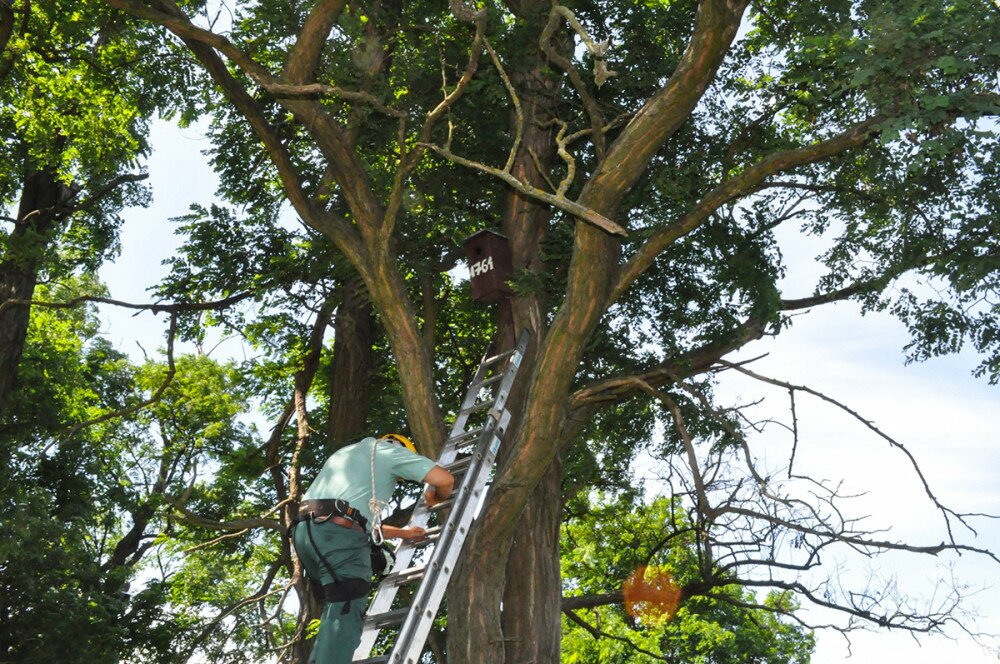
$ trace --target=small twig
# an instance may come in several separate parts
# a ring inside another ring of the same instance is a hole
[[[539,158],[535,150],[530,146],[528,146],[527,150],[537,171],[545,181],[551,190],[555,191],[556,187],[548,176],[548,173],[543,168]]]
[[[201,549],[212,546],[228,539],[237,538],[242,536],[250,532],[249,528],[235,532],[225,534],[206,542],[198,544],[183,550],[182,553],[186,554],[190,554]]]

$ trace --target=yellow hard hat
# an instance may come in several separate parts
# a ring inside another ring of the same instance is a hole
[[[416,448],[412,441],[405,436],[395,433],[387,433],[389,434],[384,434],[379,438],[382,440],[388,440],[396,442],[402,445],[414,453],[416,453]]]

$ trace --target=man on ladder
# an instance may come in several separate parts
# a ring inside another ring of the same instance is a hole
[[[413,442],[400,434],[387,434],[378,439],[370,437],[340,449],[329,458],[303,497],[293,531],[294,546],[308,576],[322,583],[326,602],[309,664],[348,664],[361,638],[366,600],[372,586],[371,551],[369,535],[377,545],[386,537],[420,542],[427,534],[423,528],[399,528],[381,524],[382,497],[387,500],[392,494],[395,484],[400,479],[424,483],[433,487],[425,493],[426,502],[432,506],[450,498],[454,485],[454,477],[430,459],[417,454]]]

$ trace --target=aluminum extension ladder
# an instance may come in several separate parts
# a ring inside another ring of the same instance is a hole
[[[459,479],[452,497],[435,507],[429,507],[420,499],[408,525],[427,528],[428,539],[420,543],[402,542],[395,552],[395,562],[389,574],[382,580],[368,609],[360,644],[355,651],[352,662],[362,664],[417,664],[470,528],[483,498],[496,455],[510,418],[505,403],[531,336],[527,329],[521,333],[515,349],[492,356],[492,348],[485,354],[469,387],[460,410],[437,463]],[[390,654],[372,657],[371,652],[382,629],[402,624]],[[420,581],[410,606],[391,609],[399,588]],[[428,527],[432,517],[441,518],[442,511],[450,508],[450,513],[443,524]]]

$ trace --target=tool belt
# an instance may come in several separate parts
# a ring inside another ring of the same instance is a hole
[[[308,520],[317,523],[321,523],[329,520],[344,527],[356,527],[363,531],[367,531],[367,519],[356,509],[350,506],[348,502],[341,499],[319,499],[302,501],[293,522],[295,524]],[[351,523],[344,523],[345,519]]]

